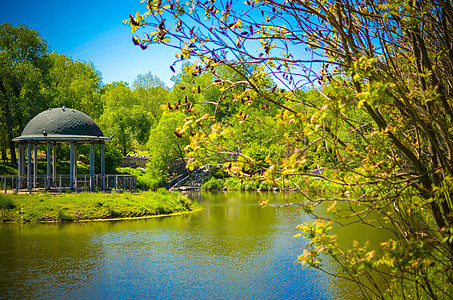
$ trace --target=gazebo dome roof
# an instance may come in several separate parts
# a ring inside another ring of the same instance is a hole
[[[14,139],[14,141],[25,141],[46,142],[50,141],[65,142],[75,141],[84,142],[92,142],[110,140],[104,136],[98,125],[86,114],[77,110],[63,107],[61,108],[53,108],[42,112],[37,115],[28,123],[20,136]]]

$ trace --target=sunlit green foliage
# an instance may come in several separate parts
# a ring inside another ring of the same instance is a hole
[[[99,120],[99,124],[105,135],[114,136],[113,143],[121,147],[124,157],[131,148],[134,139],[139,143],[143,144],[147,141],[150,127],[153,121],[151,114],[144,111],[139,101],[135,95],[126,84],[118,83],[117,84],[106,87],[102,95],[102,99],[104,110],[102,115]]]
[[[48,92],[50,99],[49,107],[60,107],[64,106],[82,111],[94,119],[99,118],[102,111],[102,105],[99,92],[101,83],[101,73],[94,68],[93,64],[80,61],[75,61],[64,55],[53,52],[50,55],[52,66],[49,71],[49,85]]]
[[[140,107],[150,115],[153,120],[153,124],[157,124],[163,112],[161,106],[166,104],[169,100],[169,92],[162,81],[156,76],[154,76],[150,73],[143,75],[138,75],[136,79],[133,84],[133,93],[139,103]]]
[[[159,121],[158,125],[150,132],[147,148],[150,156],[147,166],[149,169],[149,176],[153,177],[161,183],[166,181],[167,177],[165,172],[172,161],[179,160],[184,161],[185,155],[185,147],[188,142],[188,138],[180,138],[175,135],[175,129],[183,124],[185,119],[185,115],[178,111],[164,113]]]
[[[0,195],[0,210],[2,210],[2,214],[0,214],[0,222],[51,222],[74,221],[86,221],[100,219],[146,217],[176,213],[180,213],[192,211],[198,208],[197,204],[191,201],[188,197],[181,194],[171,193],[165,190],[159,190],[156,192],[151,192],[116,194],[85,193],[67,194],[50,194]]]
[[[0,138],[7,141],[2,143],[5,148],[7,144],[10,150],[12,163],[16,164],[15,146],[11,139],[19,135],[32,117],[43,110],[48,108],[44,91],[46,84],[46,76],[49,70],[50,65],[48,53],[48,47],[46,41],[34,30],[22,25],[15,27],[8,23],[4,23],[0,25],[0,124],[2,129]]]

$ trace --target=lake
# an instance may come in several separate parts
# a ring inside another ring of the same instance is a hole
[[[85,299],[102,298],[119,299],[154,298],[177,299],[185,298],[238,299],[356,299],[360,296],[355,286],[328,276],[317,270],[303,268],[294,262],[303,251],[308,240],[294,237],[297,225],[310,218],[294,207],[281,208],[259,206],[258,201],[265,198],[274,204],[283,203],[288,199],[294,203],[294,194],[275,193],[229,192],[225,193],[192,193],[191,197],[196,198],[204,209],[194,213],[171,217],[129,221],[50,224],[0,224],[0,298],[81,298]],[[375,234],[362,234],[369,229],[357,224],[343,242],[350,243],[359,236],[377,238]]]

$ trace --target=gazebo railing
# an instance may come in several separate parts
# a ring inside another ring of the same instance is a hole
[[[71,189],[70,175],[57,175],[55,179],[50,178],[50,182],[47,176],[28,177],[24,176],[10,175],[0,175],[0,192],[6,193],[9,191],[27,191],[31,192],[36,191],[44,191],[65,192]],[[107,174],[103,177],[98,174],[92,177],[88,174],[77,174],[77,178],[74,178],[73,187],[73,191],[77,192],[86,191],[126,191],[135,192],[136,188],[136,179],[134,175],[112,174]]]

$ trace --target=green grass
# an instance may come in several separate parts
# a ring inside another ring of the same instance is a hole
[[[201,188],[203,190],[221,190],[224,186],[225,180],[223,179],[215,179],[213,176],[212,178],[203,184]]]
[[[80,221],[103,219],[132,218],[156,216],[187,212],[199,209],[198,205],[190,200],[187,196],[177,193],[171,193],[165,190],[159,190],[155,192],[144,192],[131,194],[127,193],[114,193],[110,194],[92,193],[80,193],[58,194],[45,193],[37,194],[0,194],[0,222],[47,222]]]

